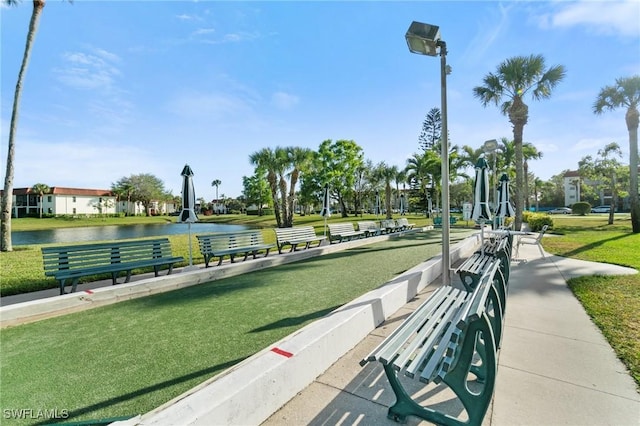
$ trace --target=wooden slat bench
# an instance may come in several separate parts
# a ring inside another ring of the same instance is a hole
[[[228,233],[220,233],[201,235],[195,235],[199,242],[200,250],[204,257],[205,263],[205,267],[208,267],[211,259],[218,256],[218,266],[221,265],[225,256],[229,256],[231,263],[235,263],[235,256],[244,254],[243,262],[251,255],[255,259],[259,251],[265,251],[264,257],[267,257],[271,248],[275,247],[275,244],[265,244],[261,230],[251,230]]]
[[[71,280],[72,288],[71,292],[75,292],[79,279],[83,277],[111,273],[112,283],[116,285],[118,276],[122,272],[126,272],[125,282],[129,282],[132,269],[152,267],[157,277],[161,267],[168,266],[168,273],[170,274],[175,263],[183,261],[184,257],[177,257],[172,255],[169,239],[160,239],[125,241],[115,241],[107,243],[90,244],[50,247],[43,247],[42,250],[45,276],[52,276],[59,282],[61,295],[65,293],[64,288],[67,280]]]
[[[363,237],[365,236],[365,232],[360,230],[355,230],[355,229],[352,223],[339,223],[335,224],[328,224],[329,231],[329,235],[330,243],[336,241],[341,242]]]
[[[413,227],[416,225],[413,223],[409,223],[407,218],[400,218],[396,220],[397,225],[402,227],[402,230],[406,230],[413,229]]]
[[[396,232],[401,230],[401,226],[400,228],[393,219],[383,219],[385,220],[381,220],[381,227],[383,230],[384,228],[386,233],[391,233]]]
[[[313,242],[317,242],[318,247],[327,236],[317,236],[314,229],[312,226],[298,226],[300,227],[282,228],[276,228],[274,229],[276,236],[276,242],[279,253],[282,253],[283,248],[288,245],[291,247],[290,252],[297,250],[299,246],[304,245],[305,249],[309,248]]]
[[[357,222],[359,230],[364,232],[366,237],[380,235],[382,231],[380,227],[373,221],[360,221],[358,222]]]
[[[395,404],[389,408],[387,417],[403,423],[410,414],[433,423],[447,425],[481,425],[492,398],[497,370],[497,350],[503,327],[502,309],[498,308],[499,302],[495,284],[496,276],[500,275],[498,259],[492,259],[475,290],[468,292],[448,286],[439,288],[392,333],[362,361],[361,365],[374,361],[381,362],[396,398]],[[466,411],[467,422],[453,416],[460,413],[447,413],[413,400],[401,381],[403,375],[403,380],[418,379],[424,383],[444,383],[455,393]],[[470,387],[472,375],[477,382]]]

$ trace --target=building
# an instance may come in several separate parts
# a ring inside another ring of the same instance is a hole
[[[42,196],[42,214],[58,216],[63,215],[85,215],[116,214],[116,197],[110,190],[51,187],[49,192]],[[39,216],[41,209],[40,196],[30,188],[15,188],[13,192],[13,206],[12,217]]]

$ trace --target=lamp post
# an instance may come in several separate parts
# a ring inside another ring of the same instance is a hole
[[[447,73],[446,56],[447,51],[445,41],[441,40],[439,26],[431,25],[413,21],[410,26],[405,36],[409,50],[413,53],[430,56],[437,56],[439,51],[441,62],[441,108],[442,122],[441,145],[442,203],[442,284],[446,286],[450,285],[450,233],[449,190],[449,165],[448,142],[447,115],[446,78]]]

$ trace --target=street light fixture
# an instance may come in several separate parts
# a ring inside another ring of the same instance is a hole
[[[441,61],[441,113],[442,119],[441,154],[442,194],[442,283],[445,287],[451,284],[450,273],[450,235],[449,186],[449,164],[448,141],[447,116],[446,77],[448,71],[446,63],[446,44],[441,38],[438,26],[413,21],[410,26],[405,36],[409,50],[413,53],[430,56],[440,55]]]

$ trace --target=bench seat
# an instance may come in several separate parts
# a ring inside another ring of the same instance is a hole
[[[405,422],[408,415],[412,415],[437,424],[454,425],[481,425],[492,398],[497,370],[497,353],[503,325],[503,310],[500,306],[497,284],[500,280],[499,259],[491,258],[476,288],[471,292],[448,286],[439,288],[375,349],[361,361],[361,365],[378,360],[382,365],[396,398],[395,404],[389,408],[387,417],[399,422]],[[469,421],[465,422],[449,414],[414,400],[403,387],[401,376],[425,383],[444,383],[453,391],[464,407]],[[476,382],[470,389],[468,373],[475,375]]]
[[[374,236],[380,235],[382,233],[382,229],[373,221],[357,221],[358,226],[358,230],[364,232],[365,237]]]
[[[184,258],[172,255],[169,239],[163,239],[124,241],[116,241],[105,243],[49,247],[42,247],[42,251],[45,276],[54,277],[59,283],[61,295],[65,293],[65,285],[70,279],[72,287],[71,291],[75,292],[80,278],[103,274],[111,274],[112,284],[117,284],[117,279],[120,273],[126,272],[125,282],[129,282],[132,270],[149,267],[153,269],[156,277],[162,267],[168,267],[168,275],[172,272],[173,265],[184,260]]]
[[[412,228],[416,225],[413,223],[409,223],[407,218],[400,218],[396,220],[396,224],[402,228],[402,230],[405,230],[414,229]]]
[[[259,251],[265,251],[264,257],[267,257],[274,244],[266,244],[263,239],[261,230],[251,230],[229,233],[220,233],[200,235],[195,235],[199,242],[200,249],[205,261],[205,268],[209,266],[209,262],[216,257],[218,258],[218,266],[221,265],[225,256],[229,256],[231,263],[235,263],[235,257],[238,255],[244,255],[243,261],[246,261],[250,254],[255,259]]]
[[[300,227],[282,228],[275,228],[276,240],[277,247],[280,254],[286,246],[290,246],[290,252],[297,250],[300,246],[304,246],[304,250],[310,248],[312,243],[317,242],[318,247],[327,236],[321,235],[322,236],[316,235],[314,228],[311,226],[298,226]]]
[[[361,230],[355,230],[352,223],[339,223],[335,224],[328,224],[330,242],[338,241],[339,242],[348,241],[355,238],[360,238],[365,236],[365,232]]]
[[[401,231],[402,227],[397,225],[396,221],[392,219],[383,219],[385,220],[381,220],[381,228],[385,230],[386,233],[391,233]]]

